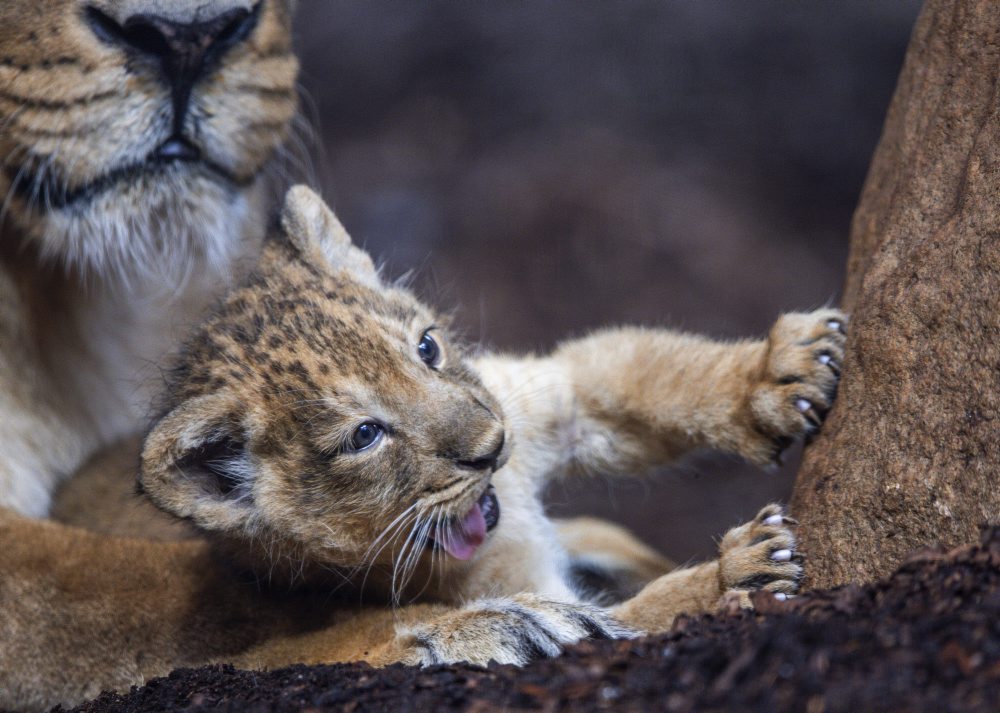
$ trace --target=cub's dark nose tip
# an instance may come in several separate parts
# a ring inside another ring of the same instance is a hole
[[[261,2],[251,9],[240,7],[230,9],[206,20],[184,22],[158,15],[141,13],[131,15],[120,22],[92,4],[85,9],[85,17],[93,33],[103,42],[129,50],[157,62],[171,85],[194,82],[212,61],[216,60],[226,51],[249,37],[257,23]]]
[[[484,455],[470,459],[456,461],[459,466],[476,470],[488,470],[495,471],[505,443],[505,435],[501,434],[495,447],[488,453]]]

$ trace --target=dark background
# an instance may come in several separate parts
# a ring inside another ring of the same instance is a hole
[[[506,350],[546,350],[564,338],[598,326],[625,322],[676,327],[722,337],[762,335],[781,310],[814,308],[835,300],[842,281],[849,223],[920,3],[916,0],[690,0],[468,1],[302,0],[297,25],[306,115],[317,134],[308,149],[317,181],[351,233],[397,276],[413,268],[418,293],[441,308],[457,307],[457,322],[470,338]],[[576,481],[553,487],[550,499],[554,513],[594,513],[621,520],[676,560],[712,555],[714,538],[771,500],[788,500],[797,453],[784,469],[763,472],[722,456],[698,456],[667,472],[643,479]]]

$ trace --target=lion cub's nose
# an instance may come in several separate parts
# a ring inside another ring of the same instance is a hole
[[[476,470],[487,470],[495,471],[505,443],[505,434],[501,428],[498,433],[494,437],[488,451],[481,455],[465,459],[456,459],[456,464],[461,467]]]

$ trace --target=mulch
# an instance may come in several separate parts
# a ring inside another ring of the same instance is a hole
[[[803,711],[810,713],[873,711],[1000,711],[1000,527],[984,530],[982,543],[950,551],[928,550],[916,554],[884,582],[808,593],[783,603],[755,594],[757,609],[679,619],[670,633],[634,641],[592,641],[576,645],[559,658],[539,661],[521,669],[505,665],[370,668],[366,664],[298,666],[267,672],[252,672],[221,666],[179,670],[123,695],[107,693],[75,710],[87,712],[157,710],[304,711],[588,711],[592,710],[659,711]]]

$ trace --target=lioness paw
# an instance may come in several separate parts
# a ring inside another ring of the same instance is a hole
[[[782,506],[771,504],[762,509],[752,521],[728,531],[720,544],[720,588],[722,593],[733,591],[739,593],[760,590],[770,591],[782,598],[797,591],[803,574],[803,557],[796,552],[796,540],[792,529],[797,523],[786,515]]]
[[[751,428],[759,436],[748,457],[759,463],[777,460],[782,452],[798,437],[811,435],[819,430],[835,398],[843,359],[846,336],[847,316],[838,310],[824,309],[808,313],[794,313],[782,315],[770,331],[761,380],[751,387],[750,402]]]
[[[485,665],[491,661],[520,665],[539,658],[558,656],[566,645],[588,638],[607,639],[634,638],[639,633],[616,621],[604,609],[586,604],[572,604],[548,600],[533,594],[521,594],[510,597],[478,600],[428,623],[413,628],[402,634],[408,641],[410,653],[405,662],[423,665],[464,662]]]

